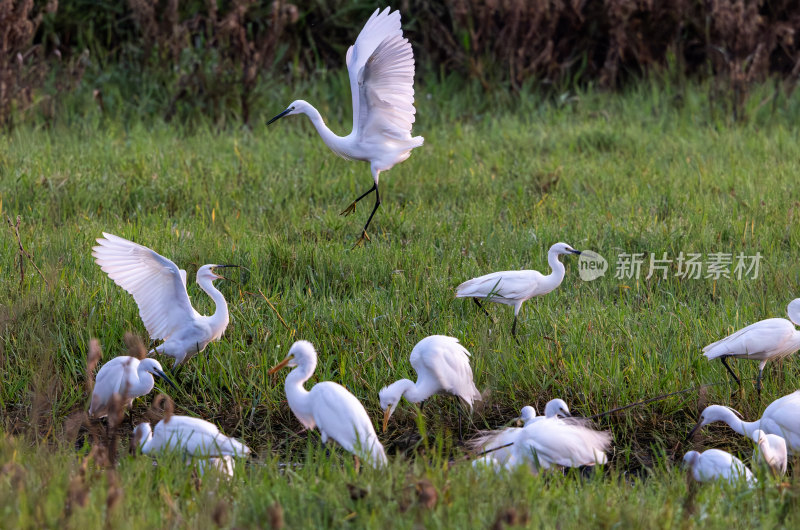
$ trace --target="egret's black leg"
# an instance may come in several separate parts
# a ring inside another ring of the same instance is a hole
[[[740,387],[741,387],[741,382],[740,380],[733,371],[730,367],[727,362],[727,357],[729,356],[722,356],[720,359],[724,366]]]
[[[512,336],[516,337],[517,316],[516,314],[515,314],[511,332],[512,332]]]
[[[473,302],[478,306],[485,315],[491,319],[492,317],[481,303],[479,299],[477,298],[472,298]]]
[[[357,240],[354,246],[358,246],[362,244],[366,240],[370,240],[367,233],[367,229],[374,215],[379,207],[381,203],[378,189],[377,184],[374,187],[374,189],[376,198],[374,207],[363,229],[361,237]]]
[[[757,383],[756,387],[759,398],[760,398],[761,394],[763,368],[760,368],[759,371],[757,379]]]
[[[373,187],[353,201],[347,208],[340,213],[340,215],[344,215],[346,216],[352,213],[356,210],[356,204],[365,197],[372,192],[375,191],[377,192],[377,185],[374,183]]]

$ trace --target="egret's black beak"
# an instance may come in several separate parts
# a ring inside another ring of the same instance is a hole
[[[154,372],[156,376],[164,380],[165,381],[176,390],[178,390],[177,386],[171,381],[163,371],[155,369]]]
[[[689,442],[692,438],[695,433],[703,426],[702,422],[698,422],[695,426],[688,434],[685,440],[685,442]]]
[[[579,255],[583,252],[576,250],[573,249],[569,251],[573,254]]]
[[[292,108],[288,108],[282,112],[271,119],[267,122],[267,126],[274,122],[288,114],[290,112],[291,112]]]

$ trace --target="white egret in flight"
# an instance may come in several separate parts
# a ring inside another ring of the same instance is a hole
[[[89,410],[89,417],[100,418],[107,416],[114,394],[118,395],[122,398],[124,407],[129,407],[135,398],[146,395],[151,392],[154,387],[154,376],[162,378],[175,388],[174,383],[165,375],[159,362],[154,359],[146,359],[142,360],[129,356],[120,356],[110,360],[103,365],[97,373]]]
[[[188,457],[224,459],[228,457],[243,457],[249,454],[250,450],[247,446],[235,439],[222,434],[216,425],[202,419],[178,415],[172,415],[157,423],[153,430],[148,422],[137,425],[133,434],[133,446],[141,448],[142,453],[147,454],[169,451],[176,452]],[[222,470],[225,464],[209,463],[217,466]]]
[[[760,429],[767,434],[775,434],[784,438],[789,454],[800,454],[800,391],[796,391],[774,401],[767,406],[761,418],[755,421],[749,422],[743,421],[741,414],[729,407],[718,405],[710,405],[703,410],[695,427],[690,431],[688,438],[692,437],[696,431],[708,424],[719,421],[723,422],[730,426],[735,432],[752,439],[756,430]]]
[[[270,375],[287,366],[295,368],[287,375],[285,382],[285,390],[289,406],[302,425],[307,429],[318,428],[324,444],[330,437],[345,449],[374,467],[383,467],[387,462],[385,451],[377,436],[372,423],[365,409],[358,399],[345,388],[337,383],[329,381],[319,382],[308,391],[302,386],[314,373],[317,363],[317,354],[311,342],[300,340],[292,345],[286,358],[268,371]]]
[[[565,267],[559,260],[559,255],[582,253],[565,243],[560,242],[551,246],[548,252],[548,262],[551,268],[550,274],[544,275],[534,270],[522,270],[497,272],[484,275],[464,282],[457,287],[456,298],[472,298],[478,306],[482,308],[479,299],[483,299],[492,302],[514,306],[514,319],[512,327],[512,335],[516,334],[517,318],[523,303],[528,299],[546,294],[554,290],[562,283],[565,273]]]
[[[381,202],[378,188],[380,172],[391,169],[394,165],[407,159],[413,149],[422,145],[425,139],[421,136],[411,137],[411,128],[415,120],[414,93],[414,59],[411,45],[402,33],[399,11],[390,12],[388,7],[381,11],[377,9],[369,19],[346,55],[352,97],[353,125],[350,135],[341,137],[332,132],[325,124],[319,112],[305,100],[295,100],[282,112],[269,121],[268,125],[285,116],[295,114],[306,114],[327,146],[338,155],[346,159],[369,162],[374,183],[370,189],[355,200],[342,214],[347,215],[355,211],[357,202],[375,191],[375,205],[356,244],[368,240],[367,229]]]
[[[469,362],[470,353],[460,344],[457,338],[439,335],[433,335],[420,340],[411,351],[410,362],[417,374],[417,382],[406,379],[401,379],[381,389],[379,393],[380,406],[384,411],[383,428],[385,432],[390,417],[403,396],[410,402],[418,403],[437,393],[448,393],[458,396],[468,404],[471,410],[474,401],[481,400],[481,395],[473,381],[473,374]]]
[[[768,434],[759,429],[752,433],[752,438],[756,445],[753,456],[754,462],[765,464],[777,476],[781,476],[785,474],[787,469],[788,453],[786,443],[783,437],[775,434]]]
[[[718,341],[704,347],[702,351],[709,360],[719,358],[727,370],[740,386],[741,382],[726,361],[728,357],[751,359],[760,361],[757,382],[757,390],[760,395],[763,370],[767,362],[772,359],[778,359],[792,354],[800,349],[800,331],[795,327],[800,325],[800,297],[788,304],[787,311],[790,320],[782,318],[772,318],[763,320],[750,325]]]
[[[688,451],[683,458],[685,464],[689,467],[694,479],[699,482],[706,482],[720,480],[725,480],[732,484],[744,480],[750,484],[756,483],[756,479],[750,470],[746,467],[742,461],[725,451],[714,449],[710,449],[701,453],[696,451]]]
[[[104,238],[98,238],[92,254],[95,260],[114,282],[133,296],[139,308],[140,316],[152,340],[165,340],[148,353],[164,354],[174,358],[176,367],[204,349],[210,341],[220,340],[229,322],[228,306],[222,293],[214,287],[213,281],[225,277],[215,274],[214,269],[235,266],[207,264],[199,268],[196,276],[197,284],[212,298],[217,308],[212,316],[201,315],[192,307],[186,285],[186,271],[178,268],[175,263],[148,248],[112,234],[103,233]]]

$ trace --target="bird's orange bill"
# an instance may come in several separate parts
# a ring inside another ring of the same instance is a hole
[[[383,424],[383,431],[384,433],[387,429],[388,422],[390,417],[392,413],[391,408],[391,406],[389,406],[385,409],[384,413]]]
[[[292,360],[293,356],[294,355],[289,355],[282,361],[276,365],[268,371],[268,374],[271,375],[283,368]]]

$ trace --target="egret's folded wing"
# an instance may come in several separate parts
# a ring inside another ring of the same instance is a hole
[[[187,323],[196,313],[191,305],[186,288],[185,277],[173,262],[148,248],[111,234],[103,233],[104,238],[97,238],[98,246],[92,247],[95,260],[114,282],[133,296],[139,308],[141,318],[152,339],[165,339]]]
[[[480,400],[481,396],[473,382],[473,374],[469,361],[469,352],[459,342],[457,338],[444,336],[436,336],[434,342],[426,347],[426,355],[415,355],[417,348],[411,351],[411,364],[422,378],[426,371],[432,374],[438,381],[445,391],[459,396],[471,406],[474,400]]]
[[[795,327],[788,321],[781,318],[771,318],[754,323],[722,339],[704,347],[703,351],[707,358],[712,359],[725,355],[734,355],[738,356],[759,354],[764,352],[773,351],[777,354],[782,344],[792,337]]]
[[[527,294],[534,290],[540,276],[536,271],[526,270],[519,270],[515,271],[504,271],[487,274],[464,282],[457,287],[457,297],[471,297],[475,296],[486,297],[490,295],[497,298],[516,299],[525,298]]]

